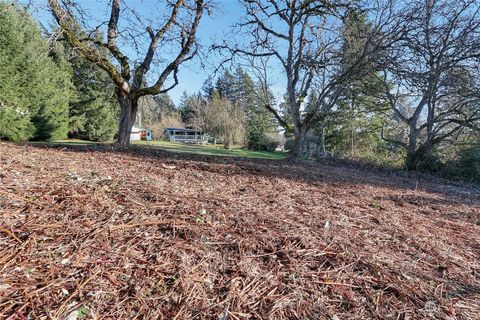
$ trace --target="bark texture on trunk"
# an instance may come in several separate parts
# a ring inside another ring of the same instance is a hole
[[[297,158],[302,158],[303,156],[303,145],[305,137],[305,130],[297,127],[295,129],[294,137],[294,141],[293,156]]]
[[[230,149],[231,148],[231,144],[229,139],[228,138],[224,140],[224,147],[222,148],[226,149]]]
[[[133,95],[124,92],[118,89],[117,94],[117,98],[120,106],[120,110],[119,129],[117,139],[117,144],[122,147],[128,147],[130,144],[130,136],[132,128],[135,122],[136,115],[138,107],[138,100],[133,97]]]
[[[418,163],[419,157],[417,147],[417,140],[416,121],[415,123],[411,122],[409,125],[409,132],[407,148],[407,154],[405,162],[405,166],[407,170],[416,170],[418,167]]]
[[[321,122],[320,126],[319,135],[316,147],[314,152],[316,157],[323,157],[326,155],[325,136],[325,127],[323,122]]]
[[[415,150],[407,150],[407,155],[406,159],[405,166],[407,170],[430,170],[427,168],[432,168],[435,166],[435,162],[434,158],[430,158],[433,146],[428,143],[424,143],[426,144],[421,145]]]
[[[408,171],[415,170],[418,168],[418,156],[417,152],[413,151],[414,152],[408,151],[407,152],[407,157],[406,155],[405,166]]]

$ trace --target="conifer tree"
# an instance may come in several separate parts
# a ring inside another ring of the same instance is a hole
[[[0,138],[17,141],[30,139],[45,140],[51,140],[65,137],[68,129],[68,104],[72,93],[71,70],[63,55],[63,51],[59,48],[51,48],[38,26],[28,13],[15,6],[9,6],[0,2]]]
[[[119,112],[114,90],[114,86],[106,73],[95,64],[80,56],[72,52],[73,57],[70,61],[72,65],[73,75],[73,81],[75,88],[75,99],[72,99],[69,110],[70,122],[70,136],[95,141],[105,141],[113,139],[114,135],[117,130]],[[103,53],[106,58],[108,55],[105,49]]]

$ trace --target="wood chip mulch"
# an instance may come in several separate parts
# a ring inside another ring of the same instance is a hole
[[[104,146],[49,148],[40,146],[0,143],[0,319],[348,319],[480,319],[480,190],[475,186],[442,182],[430,177],[375,170],[346,164],[237,159],[175,154],[138,147],[123,151]]]

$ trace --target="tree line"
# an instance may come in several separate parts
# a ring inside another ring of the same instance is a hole
[[[167,93],[151,96],[146,96],[141,98],[138,103],[137,126],[143,126],[152,130],[156,139],[162,139],[165,127],[183,127],[196,128],[209,135],[213,143],[223,143],[225,148],[229,148],[235,145],[241,145],[253,150],[259,150],[274,151],[276,147],[282,143],[283,139],[279,132],[274,117],[265,109],[255,93],[259,85],[255,83],[245,70],[238,66],[233,72],[226,70],[213,81],[211,78],[206,79],[201,90],[195,93],[189,94],[184,90],[177,107]],[[269,91],[269,99],[275,100],[273,94]]]
[[[304,157],[313,141],[316,155],[331,153],[351,158],[367,158],[379,162],[403,161],[405,168],[434,171],[462,161],[477,169],[480,119],[480,4],[474,0],[375,1],[349,0],[312,1],[308,0],[240,0],[243,19],[232,26],[232,36],[209,45],[209,52],[220,56],[222,61],[217,70],[225,70],[215,79],[206,82],[201,93],[183,96],[180,108],[168,107],[167,92],[178,84],[178,73],[182,65],[196,57],[202,48],[197,35],[201,20],[216,9],[208,0],[179,0],[158,3],[159,19],[139,19],[140,14],[119,0],[109,2],[107,16],[89,20],[78,1],[63,2],[48,0],[48,7],[57,24],[47,37],[27,14],[4,4],[2,8],[2,60],[1,81],[1,86],[0,137],[11,139],[52,139],[69,133],[94,135],[93,139],[103,139],[116,133],[117,143],[123,147],[129,144],[130,131],[135,122],[154,123],[182,123],[208,131],[227,146],[240,143],[252,148],[268,148],[281,141],[275,133],[282,132],[287,146],[295,157]],[[276,97],[270,92],[273,81],[284,85],[284,97]],[[31,77],[22,79],[14,70],[25,70]],[[32,47],[43,54],[32,55]]]
[[[281,125],[295,136],[293,153],[300,157],[302,153],[302,145],[307,133],[320,124],[328,123],[333,115],[341,109],[342,102],[348,101],[352,106],[359,102],[356,98],[358,93],[366,93],[363,87],[378,86],[366,96],[370,99],[377,99],[374,106],[380,110],[386,105],[387,120],[382,122],[381,139],[401,148],[405,153],[405,166],[409,169],[417,169],[443,142],[466,138],[478,130],[480,112],[478,83],[480,48],[480,27],[479,3],[475,1],[463,1],[435,0],[406,2],[402,1],[353,2],[349,1],[293,1],[253,0],[242,2],[246,17],[238,26],[238,33],[253,34],[248,41],[226,41],[216,46],[234,58],[239,56],[251,60],[253,66],[272,58],[282,68],[286,83],[286,103],[289,109],[288,119],[272,110]]]
[[[20,8],[0,3],[0,78],[0,138],[14,141],[25,140],[52,140],[66,138],[68,134],[72,136],[96,141],[112,139],[116,131],[118,109],[113,94],[114,88],[108,76],[95,65],[77,54],[74,50],[63,42],[55,40],[56,34],[46,35],[29,14]]]

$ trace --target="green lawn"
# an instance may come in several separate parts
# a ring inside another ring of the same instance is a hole
[[[288,154],[283,152],[254,151],[238,147],[234,147],[230,149],[224,149],[222,145],[214,145],[210,144],[206,145],[196,145],[180,143],[176,143],[167,141],[135,141],[131,143],[140,146],[146,146],[150,148],[156,148],[167,151],[183,153],[190,153],[208,155],[253,158],[276,160],[281,160],[286,158]],[[32,142],[35,143],[58,145],[79,145],[92,144],[93,142],[75,139],[67,139],[50,142]]]
[[[92,144],[96,144],[97,142],[90,141],[77,139],[62,139],[64,140],[59,140],[48,142],[29,142],[32,143],[39,143],[56,144],[75,145],[81,145]]]
[[[255,158],[277,160],[285,159],[288,153],[282,152],[254,151],[238,147],[234,147],[230,149],[224,149],[222,145],[214,145],[210,144],[206,145],[201,145],[177,143],[166,141],[134,141],[133,144],[157,148],[173,152],[191,153],[207,155],[226,156],[238,157]]]

